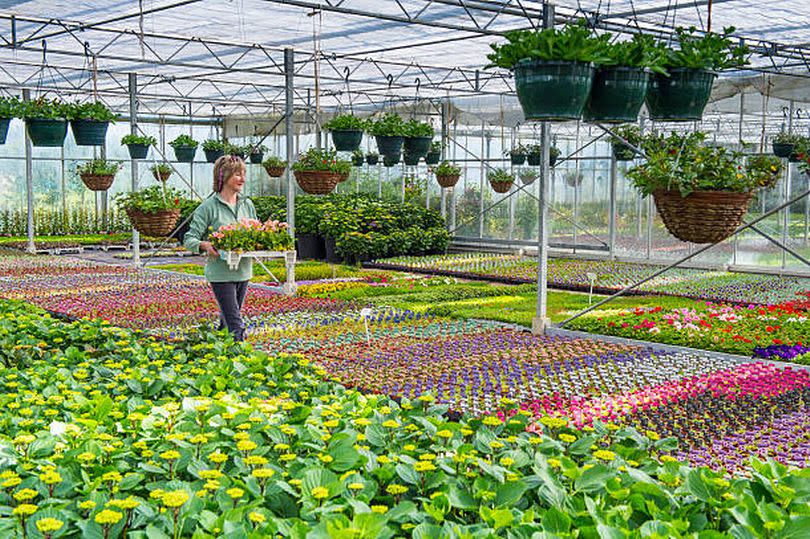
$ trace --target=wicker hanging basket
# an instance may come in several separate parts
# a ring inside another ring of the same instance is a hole
[[[436,175],[436,179],[439,184],[442,188],[450,188],[455,186],[459,180],[461,174],[448,174],[446,175]]]
[[[492,188],[496,193],[504,194],[509,192],[511,188],[514,183],[514,180],[502,181],[494,181],[490,179],[489,181]]]
[[[337,182],[340,183],[344,182],[348,180],[350,176],[350,173],[338,173],[337,176]]]
[[[310,170],[306,171],[294,171],[296,180],[303,191],[309,194],[327,194],[333,191],[336,185],[340,182],[343,175],[338,173],[327,171]]]
[[[717,243],[731,236],[740,225],[748,209],[753,194],[722,191],[696,191],[683,198],[679,191],[657,190],[653,195],[657,209],[668,231],[677,238],[683,241],[695,243]]]
[[[277,178],[283,176],[286,167],[280,166],[272,166],[264,165],[264,168],[269,176],[273,178]]]
[[[165,183],[169,178],[171,176],[171,172],[161,172],[153,170],[152,173],[155,180]]]
[[[87,188],[93,191],[107,191],[111,186],[114,179],[114,175],[81,174],[80,178]]]
[[[173,230],[180,216],[180,208],[164,210],[153,213],[145,213],[136,209],[125,209],[133,228],[145,236],[162,237],[169,235]]]

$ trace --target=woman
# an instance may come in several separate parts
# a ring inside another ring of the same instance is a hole
[[[209,233],[218,230],[221,226],[234,223],[243,219],[257,219],[254,204],[241,194],[246,179],[246,169],[244,161],[238,156],[227,155],[218,158],[214,165],[213,195],[200,204],[194,213],[189,229],[184,238],[184,246],[189,250],[196,253],[206,253],[208,257],[205,266],[204,275],[211,285],[220,310],[220,329],[227,327],[236,341],[243,341],[245,326],[240,312],[243,305],[249,282],[253,275],[252,259],[241,259],[237,269],[231,270],[207,238]]]

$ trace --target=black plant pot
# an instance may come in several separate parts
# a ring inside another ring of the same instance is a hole
[[[362,141],[363,130],[336,130],[331,132],[333,143],[337,151],[347,151],[352,152],[358,149]]]
[[[253,152],[255,153],[251,153],[249,157],[250,163],[255,164],[261,164],[263,160],[264,153],[262,152]]]
[[[540,166],[542,162],[542,154],[527,154],[526,157],[527,162],[529,166]]]
[[[371,260],[371,257],[366,253],[356,254],[350,255],[344,259],[344,263],[348,265],[360,265],[364,262],[367,262]]]
[[[772,145],[773,153],[776,156],[782,158],[789,158],[794,151],[795,145],[790,143],[778,143],[774,142]]]
[[[5,144],[7,136],[9,129],[11,118],[0,118],[0,144]]]
[[[370,165],[374,165],[378,164],[379,160],[379,156],[377,155],[367,155],[366,158],[366,162]]]
[[[297,255],[299,259],[316,260],[322,260],[326,258],[326,249],[324,239],[322,236],[315,234],[297,234]]]
[[[67,121],[63,119],[27,118],[25,121],[27,132],[33,146],[42,147],[61,147],[64,143],[67,133]]]
[[[149,149],[149,145],[141,144],[127,144],[128,151],[132,159],[144,159],[147,157]]]
[[[342,262],[342,257],[336,253],[336,240],[328,236],[324,238],[325,250],[325,259],[327,263],[334,264],[338,264]]]
[[[403,157],[403,161],[405,165],[410,166],[417,166],[419,163],[421,156],[419,155],[413,155],[406,153]]]
[[[510,154],[510,158],[512,166],[513,165],[522,165],[526,160],[526,154]]]
[[[204,149],[205,158],[208,163],[215,163],[218,158],[224,155],[224,150],[214,150]]]
[[[621,66],[599,67],[595,72],[590,95],[584,114],[586,120],[611,123],[634,122],[645,99],[649,78],[649,74],[645,69]]]
[[[358,157],[352,157],[352,162],[353,166],[358,167],[362,167],[365,162],[365,158],[362,156]]]
[[[425,157],[425,161],[427,165],[436,165],[440,163],[441,157],[441,152],[432,152],[432,151],[427,153]]]
[[[422,157],[428,154],[432,141],[432,137],[405,137],[403,143],[405,152],[409,154]]]
[[[80,146],[99,146],[104,144],[109,123],[108,121],[101,121],[82,119],[77,119],[70,122],[71,128],[76,144]]]
[[[196,147],[184,146],[174,147],[174,151],[175,157],[178,162],[182,162],[189,163],[193,162],[196,151]]]
[[[656,74],[650,78],[645,99],[651,120],[676,121],[698,121],[702,119],[703,112],[710,97],[716,73],[701,69],[679,68],[674,68],[669,70],[668,76]]]
[[[391,155],[383,155],[383,165],[386,167],[392,167],[399,163],[401,158],[400,154],[395,154]]]
[[[399,136],[375,136],[378,152],[384,156],[400,155],[403,144],[403,137]]]

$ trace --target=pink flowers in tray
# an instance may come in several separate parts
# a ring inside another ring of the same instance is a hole
[[[287,230],[288,226],[286,222],[271,220],[264,222],[253,219],[243,219],[238,222],[222,226],[218,230],[211,233],[209,237],[217,250],[242,252],[259,251],[286,251],[294,248],[294,242]]]

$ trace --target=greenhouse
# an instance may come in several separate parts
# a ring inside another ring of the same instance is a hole
[[[810,538],[810,16],[797,0],[759,3],[748,0],[582,0],[552,3],[528,0],[162,0],[72,2],[0,1],[0,388],[0,538],[476,538]]]

